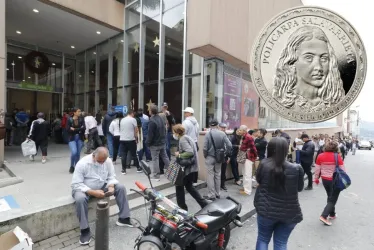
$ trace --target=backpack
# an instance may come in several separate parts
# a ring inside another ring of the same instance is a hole
[[[345,189],[347,189],[351,184],[351,180],[350,178],[344,170],[339,167],[338,158],[338,154],[336,153],[333,155],[335,156],[335,160],[336,166],[335,171],[333,175],[333,185],[335,189],[342,191]]]

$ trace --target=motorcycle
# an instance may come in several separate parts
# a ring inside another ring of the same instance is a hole
[[[135,241],[134,249],[141,250],[225,250],[230,240],[230,224],[233,223],[239,227],[243,227],[238,215],[241,211],[241,204],[233,198],[218,199],[210,203],[195,214],[188,214],[188,212],[180,208],[174,203],[153,188],[150,176],[151,172],[148,165],[145,161],[140,161],[140,165],[149,180],[151,188],[148,188],[138,181],[134,182],[141,191],[130,189],[144,197],[144,199],[150,203],[150,211],[149,216],[147,213],[148,221],[148,225],[144,227],[138,224],[137,228],[142,232]],[[161,201],[171,208],[169,210],[159,204]]]

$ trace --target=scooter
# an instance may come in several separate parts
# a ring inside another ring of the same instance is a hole
[[[188,214],[188,212],[180,208],[170,200],[154,189],[150,178],[151,172],[148,164],[144,161],[140,161],[139,164],[143,171],[147,176],[151,187],[148,188],[138,181],[134,182],[141,191],[130,189],[144,197],[144,199],[150,203],[150,211],[149,216],[146,208],[146,212],[148,219],[148,224],[145,228],[138,223],[137,227],[142,232],[135,241],[134,249],[141,250],[223,250],[227,247],[230,237],[230,224],[232,223],[241,228],[242,224],[238,215],[241,211],[242,205],[237,201],[230,197],[223,199],[218,199],[209,204],[195,214]],[[168,210],[159,203],[164,202],[169,208]]]

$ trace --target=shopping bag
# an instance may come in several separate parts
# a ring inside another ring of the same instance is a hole
[[[37,153],[36,148],[35,142],[34,141],[30,139],[26,139],[26,141],[25,141],[21,144],[22,152],[24,156],[35,155]]]
[[[179,186],[183,186],[184,172],[184,167],[183,167],[175,161],[172,161],[169,166],[166,170],[164,175],[165,175],[168,180],[174,185]]]

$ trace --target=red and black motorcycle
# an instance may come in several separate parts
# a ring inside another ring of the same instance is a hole
[[[140,161],[141,165],[151,184],[151,188],[147,188],[142,184],[136,181],[136,184],[142,192],[136,190],[132,190],[143,196],[150,204],[150,211],[148,223],[147,227],[138,226],[142,233],[136,240],[135,249],[142,250],[225,250],[230,238],[230,224],[233,223],[241,228],[242,224],[238,215],[241,211],[241,204],[232,198],[218,199],[209,204],[194,215],[189,215],[186,210],[181,209],[174,203],[153,188],[150,179],[150,171],[146,162]],[[170,209],[168,210],[159,203],[164,202]]]

